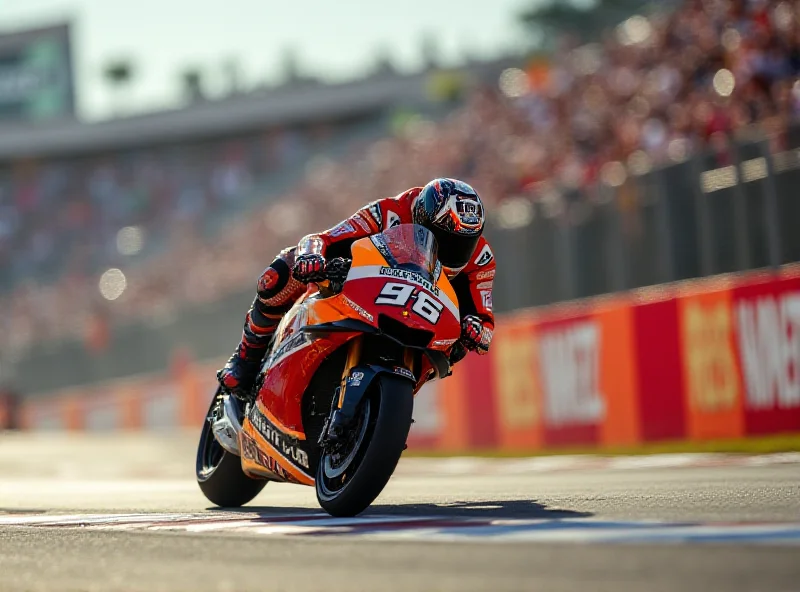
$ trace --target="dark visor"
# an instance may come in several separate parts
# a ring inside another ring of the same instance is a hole
[[[459,269],[465,266],[470,260],[474,252],[481,235],[467,236],[454,234],[438,227],[434,227],[429,230],[431,230],[438,243],[438,258],[443,266],[453,269]]]

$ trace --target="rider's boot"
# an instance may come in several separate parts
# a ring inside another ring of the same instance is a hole
[[[217,372],[217,377],[223,388],[245,401],[251,401],[254,397],[253,388],[260,366],[279,323],[294,302],[305,291],[305,285],[292,278],[291,273],[294,249],[287,249],[278,256],[271,266],[264,270],[258,281],[257,294],[245,320],[242,339],[236,350],[224,367]]]
[[[260,365],[264,357],[275,330],[276,326],[264,327],[259,327],[252,322],[250,313],[248,313],[242,335],[242,339],[233,354],[223,368],[218,371],[217,378],[223,387],[237,397],[246,401],[252,399],[254,383],[259,371]]]

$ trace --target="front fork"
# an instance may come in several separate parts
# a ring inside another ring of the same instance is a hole
[[[363,341],[363,336],[359,336],[349,341],[347,355],[340,382],[336,395],[333,399],[331,413],[327,418],[320,434],[318,444],[325,449],[335,448],[349,424],[351,419],[341,410],[344,404],[348,381],[353,370],[359,363],[361,356]]]
[[[357,404],[356,400],[347,401],[348,387],[356,388],[361,386],[361,381],[366,379],[363,372],[352,372],[361,362],[363,343],[363,336],[359,336],[350,341],[346,360],[339,385],[337,389],[339,395],[334,397],[331,413],[327,419],[319,438],[319,445],[325,448],[335,447],[352,422]],[[413,374],[414,356],[411,350],[406,349],[404,353],[403,365]],[[363,394],[355,393],[356,398],[360,399]]]
[[[341,409],[343,405],[348,379],[352,371],[358,364],[360,360],[363,342],[363,336],[358,336],[350,341],[348,352],[339,387],[339,396],[337,400],[337,409]]]

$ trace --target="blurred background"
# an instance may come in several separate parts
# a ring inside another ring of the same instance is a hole
[[[514,328],[516,317],[504,313],[696,278],[759,269],[778,271],[800,260],[800,199],[795,188],[800,178],[800,3],[793,0],[562,0],[412,0],[397,9],[363,0],[334,4],[315,0],[291,6],[232,0],[219,7],[178,0],[123,5],[95,0],[5,0],[0,9],[0,425],[42,429],[164,428],[201,419],[213,384],[213,371],[233,351],[260,272],[278,251],[308,232],[329,227],[366,203],[441,176],[459,177],[476,186],[488,206],[488,235],[499,264],[493,302],[502,327]],[[790,382],[800,382],[800,352],[784,358]],[[782,329],[791,345],[800,333],[800,319]]]

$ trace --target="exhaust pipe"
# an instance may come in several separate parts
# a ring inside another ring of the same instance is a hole
[[[242,430],[242,426],[239,420],[240,412],[238,404],[235,398],[225,394],[221,410],[223,415],[212,423],[212,433],[219,444],[228,452],[237,456],[241,456],[239,444],[239,434]]]

